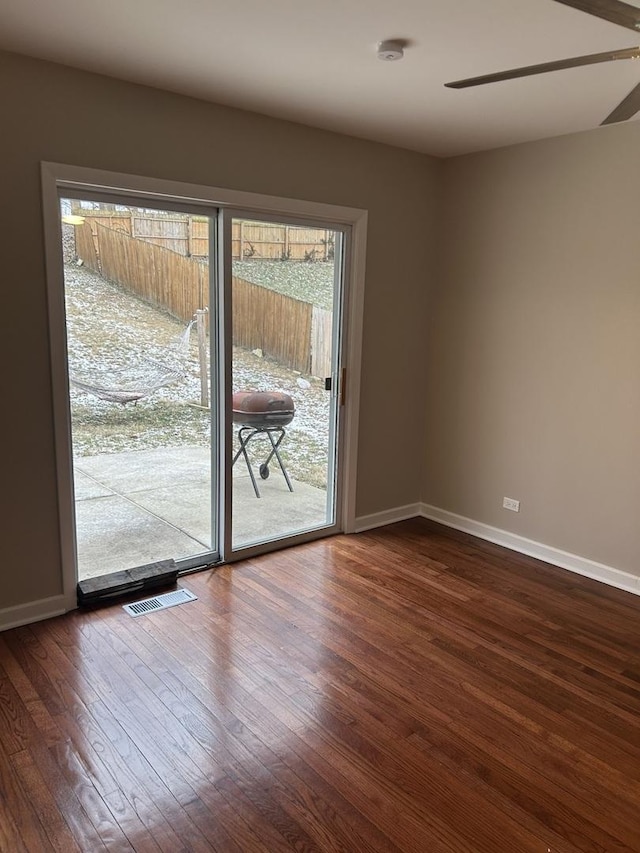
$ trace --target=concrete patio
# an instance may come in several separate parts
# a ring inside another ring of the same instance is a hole
[[[197,555],[211,549],[211,509],[210,458],[208,449],[200,447],[177,447],[107,454],[75,459],[74,464],[79,580],[163,559],[180,559]],[[256,498],[245,463],[240,459],[234,468],[232,510],[234,547],[272,539],[326,524],[326,491],[292,480],[293,492],[289,491],[277,463],[270,465],[270,477],[263,481],[255,471],[261,498]]]

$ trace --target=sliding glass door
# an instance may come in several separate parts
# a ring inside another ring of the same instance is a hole
[[[338,392],[344,241],[342,232],[330,227],[240,215],[230,216],[230,295],[232,338],[230,415],[234,430],[230,453],[232,467],[231,534],[233,550],[335,527],[337,507]]]
[[[172,558],[183,567],[219,560],[217,489],[217,445],[214,428],[217,402],[210,378],[218,374],[216,363],[211,361],[209,340],[210,298],[216,264],[210,256],[214,218],[175,210],[133,206],[121,199],[107,203],[86,198],[62,198],[60,204],[64,262],[64,291],[78,579],[86,579]]]
[[[161,206],[143,199],[96,191],[63,194],[58,202],[62,237],[66,399],[70,437],[76,577],[81,580],[172,559],[185,571],[339,530],[340,399],[342,395],[342,310],[346,231],[330,223],[268,218],[246,211],[193,206],[178,198]]]

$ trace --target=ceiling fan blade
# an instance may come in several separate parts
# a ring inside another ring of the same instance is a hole
[[[640,84],[637,84],[631,91],[601,124],[605,125],[624,121],[633,117],[640,109]]]
[[[611,22],[637,31],[640,27],[640,9],[618,0],[555,0],[555,1]]]
[[[535,75],[558,70],[618,60],[640,58],[640,48],[635,47],[625,49],[577,57],[524,67],[446,83],[445,87],[458,89],[476,86],[506,80]]]

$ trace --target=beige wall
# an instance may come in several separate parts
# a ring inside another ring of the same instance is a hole
[[[422,497],[425,502],[640,576],[640,121],[579,134],[451,160],[444,164],[439,221],[440,279],[430,306],[426,396],[428,429]],[[503,495],[522,500],[519,516],[501,508]]]
[[[7,54],[0,54],[0,113],[3,123],[0,152],[3,173],[0,209],[3,332],[0,336],[3,410],[2,517],[3,541],[0,581],[0,609],[58,594],[61,590],[40,188],[39,163],[44,160],[369,209],[369,235],[365,305],[363,371],[357,511],[362,515],[419,500],[420,467],[406,446],[405,433],[409,423],[419,436],[423,431],[424,406],[415,391],[419,376],[411,367],[424,363],[423,305],[429,283],[437,162],[421,155],[300,126]],[[380,417],[381,406],[403,417]]]

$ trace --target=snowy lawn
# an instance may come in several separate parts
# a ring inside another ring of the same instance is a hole
[[[285,262],[265,260],[253,260],[237,261],[233,261],[233,275],[302,301],[309,302],[321,308],[331,310],[333,302],[334,261],[324,262],[320,261],[311,263],[302,261]]]

